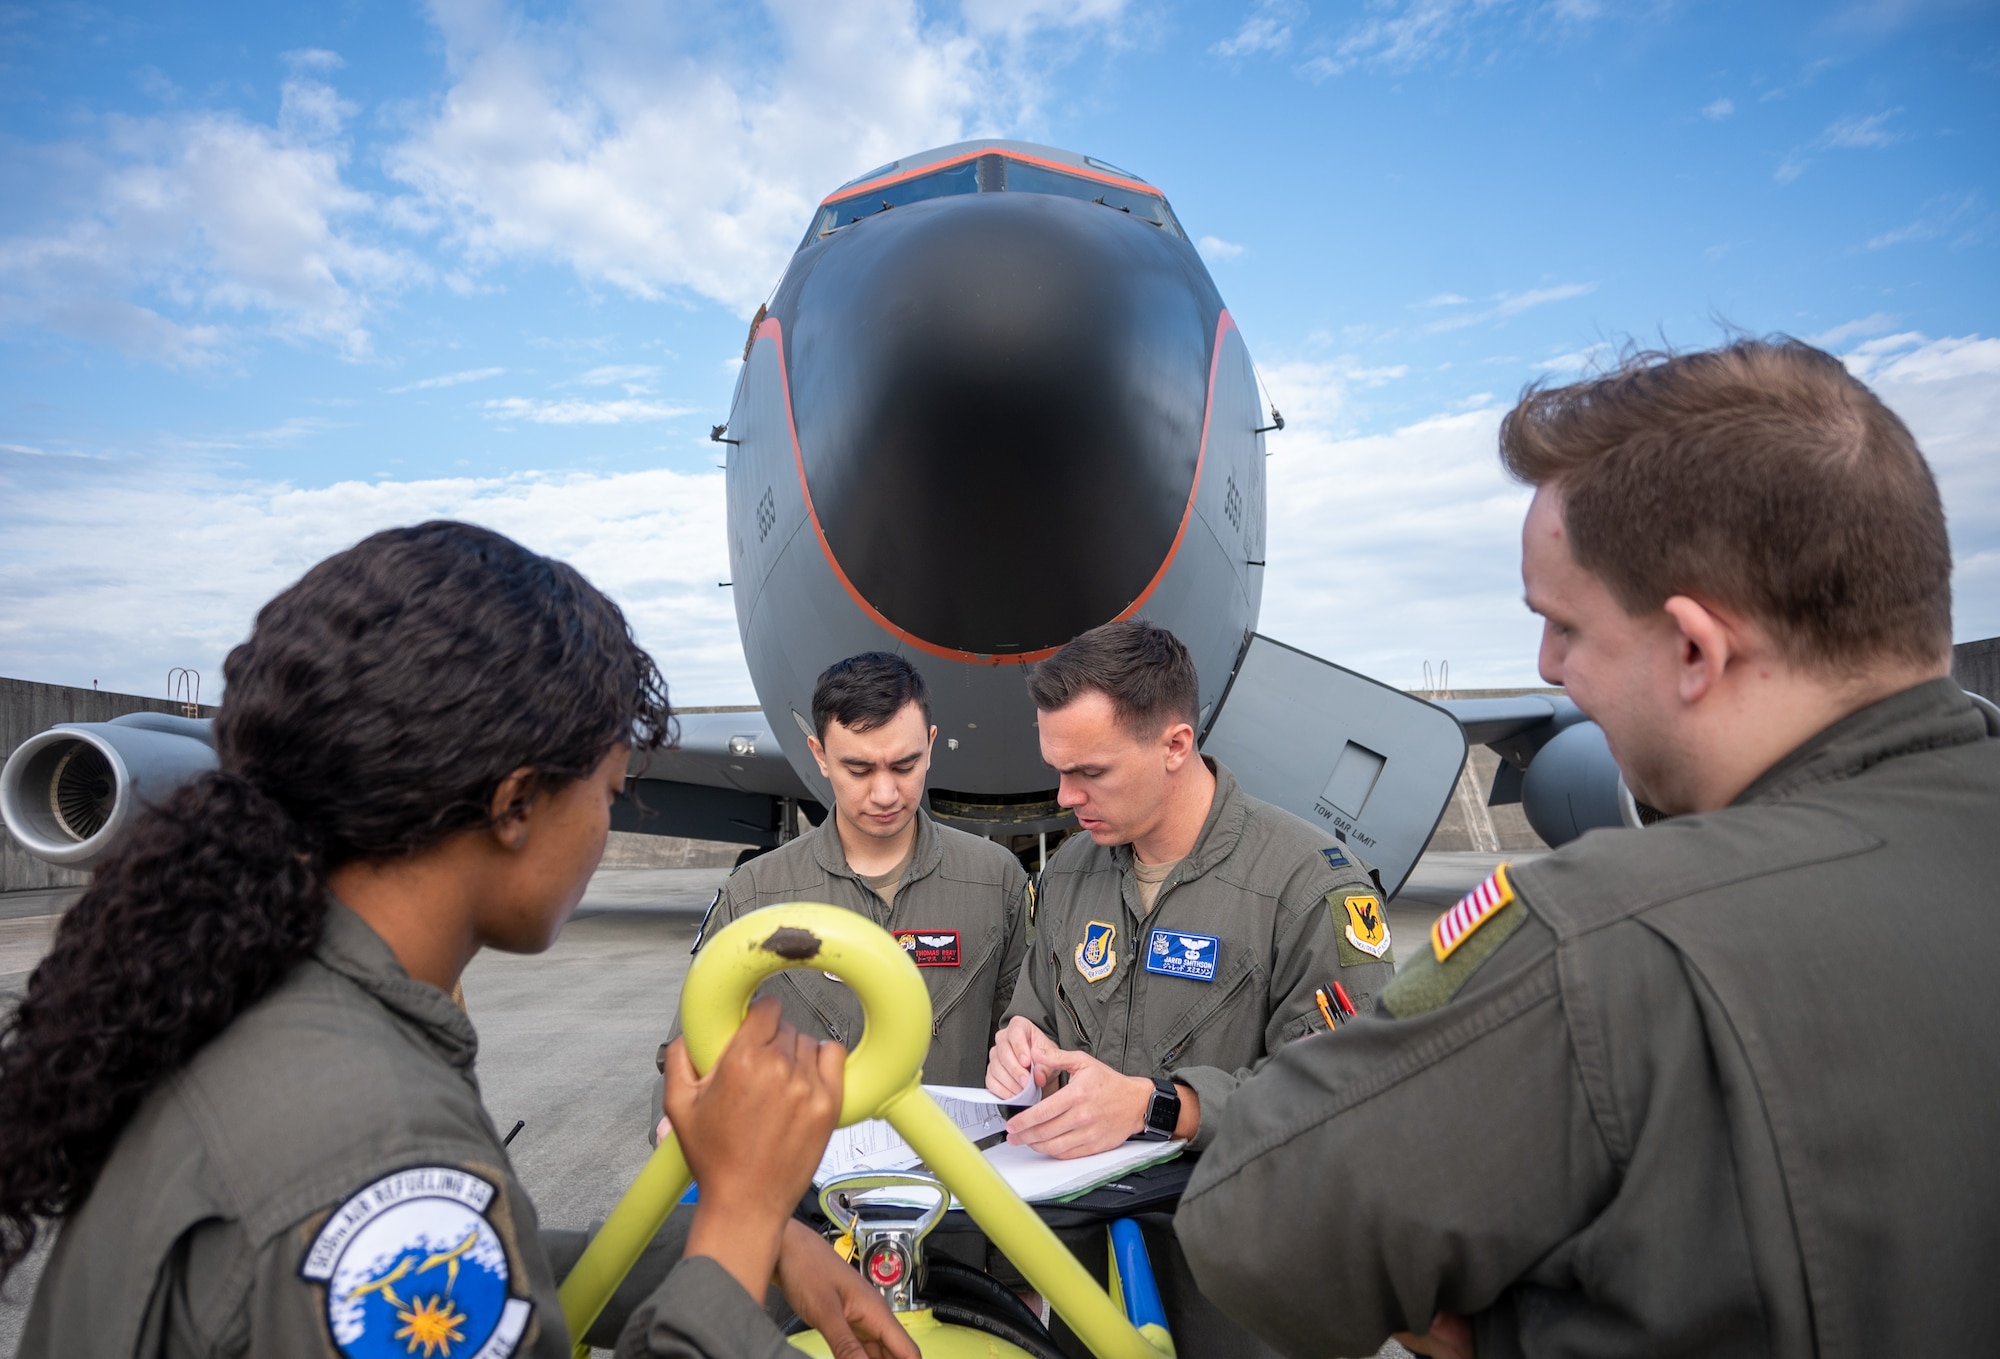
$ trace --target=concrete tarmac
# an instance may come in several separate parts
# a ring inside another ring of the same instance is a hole
[[[508,1149],[518,1174],[547,1226],[583,1228],[603,1219],[650,1153],[645,1133],[656,1118],[654,1054],[675,1011],[699,921],[729,869],[601,869],[578,910],[550,951],[533,957],[482,952],[463,977],[467,1007],[481,1038],[476,1070],[487,1109],[503,1135],[520,1120],[524,1125]],[[1500,859],[1532,856],[1450,852],[1426,855],[1386,912],[1399,957],[1413,955],[1433,918],[1486,876]],[[17,995],[51,939],[58,916],[46,914],[9,916],[0,897],[0,1005]],[[13,1353],[40,1261],[32,1258],[0,1292],[0,1356]]]

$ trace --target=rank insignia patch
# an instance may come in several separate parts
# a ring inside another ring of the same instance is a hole
[[[1339,869],[1350,866],[1351,861],[1339,847],[1328,846],[1320,851],[1331,868]]]
[[[1378,899],[1372,895],[1347,895],[1344,899],[1346,938],[1356,948],[1378,959],[1384,956],[1392,945],[1384,913]]]
[[[893,936],[917,967],[957,967],[961,965],[959,932],[954,930],[929,930],[920,929],[899,931]]]
[[[1219,939],[1213,936],[1160,929],[1152,931],[1144,965],[1147,972],[1207,982],[1215,981],[1219,959]]]
[[[501,1240],[485,1214],[496,1192],[488,1181],[457,1168],[430,1165],[395,1172],[356,1192],[331,1213],[300,1265],[301,1277],[326,1285],[326,1317],[335,1348],[349,1359],[446,1359],[507,1359],[519,1347],[534,1306],[527,1298],[509,1296],[509,1262]]]
[[[1112,924],[1093,920],[1087,923],[1084,941],[1076,946],[1075,963],[1078,972],[1088,981],[1094,983],[1110,976],[1116,967],[1117,958],[1113,945],[1116,929]]]
[[[1435,921],[1431,929],[1431,940],[1436,959],[1441,963],[1482,924],[1516,898],[1506,875],[1507,865],[1501,864],[1491,876]]]

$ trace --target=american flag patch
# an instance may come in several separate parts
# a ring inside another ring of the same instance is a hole
[[[1515,899],[1515,894],[1506,877],[1507,865],[1501,864],[1491,876],[1435,921],[1431,929],[1431,939],[1436,959],[1441,963],[1483,923]]]

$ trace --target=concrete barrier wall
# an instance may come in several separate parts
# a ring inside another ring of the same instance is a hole
[[[2000,704],[2000,637],[1960,644],[1954,647],[1953,676],[1963,688]]]

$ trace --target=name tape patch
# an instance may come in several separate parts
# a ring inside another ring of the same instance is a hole
[[[1436,920],[1431,927],[1431,940],[1436,959],[1441,963],[1488,919],[1515,900],[1515,894],[1507,878],[1507,864],[1501,864],[1492,875]]]
[[[939,930],[918,929],[899,931],[893,936],[917,967],[957,967],[961,966],[960,935],[957,930]]]
[[[456,1355],[477,1359],[506,1359],[517,1350],[533,1310],[531,1300],[510,1296],[508,1254],[486,1214],[495,1190],[486,1180],[454,1167],[428,1166],[398,1171],[359,1190],[333,1211],[300,1263],[301,1277],[326,1285],[326,1320],[334,1347],[348,1359]]]
[[[1219,939],[1214,936],[1161,929],[1152,931],[1144,965],[1147,972],[1211,983],[1216,979],[1219,958]]]

